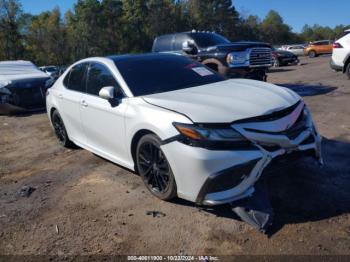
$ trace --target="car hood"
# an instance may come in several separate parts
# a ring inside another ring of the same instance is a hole
[[[280,55],[287,57],[293,57],[294,55],[292,52],[283,50],[274,50],[276,51],[272,51]]]
[[[236,79],[234,80],[228,80],[211,84],[162,93],[145,96],[142,98],[148,103],[180,113],[185,115],[194,122],[199,123],[229,123],[234,121],[266,114],[281,110],[293,105],[301,99],[296,93],[286,88],[263,82],[243,79]]]
[[[271,48],[271,46],[269,44],[260,42],[232,42],[232,43],[217,45],[212,47],[208,47],[207,50],[208,51],[214,50],[219,51],[228,52],[239,51],[243,51],[247,49],[247,48],[260,47],[264,47]]]

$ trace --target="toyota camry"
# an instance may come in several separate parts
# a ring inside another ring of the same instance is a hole
[[[140,54],[92,58],[84,59],[70,66],[47,92],[47,112],[59,142],[66,147],[77,145],[102,157],[138,173],[149,191],[159,199],[170,200],[176,196],[202,205],[214,205],[226,203],[251,196],[254,191],[254,185],[264,173],[265,169],[281,159],[287,160],[293,156],[311,156],[321,163],[321,138],[314,124],[309,110],[301,98],[289,89],[271,84],[252,80],[240,79],[226,79],[201,64],[183,56],[171,54]]]

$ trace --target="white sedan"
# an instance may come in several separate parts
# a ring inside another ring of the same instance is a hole
[[[227,80],[201,64],[183,56],[168,54],[143,54],[83,59],[71,66],[56,82],[47,95],[47,111],[59,142],[65,146],[77,145],[113,162],[139,173],[149,191],[160,199],[168,200],[177,196],[199,204],[212,205],[227,203],[253,195],[254,185],[266,167],[281,159],[287,159],[294,155],[301,156],[310,155],[322,162],[320,147],[321,139],[314,125],[309,111],[300,97],[291,90],[263,82],[241,79]]]
[[[292,46],[287,46],[284,50],[288,51],[292,53],[297,56],[304,56],[304,51],[305,47],[302,45],[290,45]]]

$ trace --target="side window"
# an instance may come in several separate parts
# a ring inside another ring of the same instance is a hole
[[[88,65],[88,63],[83,63],[77,65],[73,67],[67,75],[63,82],[66,87],[67,88],[71,90],[82,92],[85,92],[86,76],[86,72]]]
[[[63,81],[64,86],[68,88],[69,82],[70,72],[72,71],[69,71],[66,75]]]
[[[157,52],[172,51],[172,45],[173,35],[169,35],[165,36],[162,36],[157,38],[155,42],[154,50],[152,51]]]
[[[182,50],[182,46],[183,42],[187,41],[188,39],[189,41],[189,37],[185,34],[178,34],[176,35],[175,36],[174,47],[174,51],[178,51]]]
[[[88,73],[87,88],[87,93],[92,95],[99,96],[99,92],[102,88],[107,86],[111,86],[115,87],[116,90],[119,90],[119,92],[122,92],[120,88],[116,88],[119,87],[119,86],[117,82],[112,74],[107,67],[101,64],[97,63],[91,63]],[[116,92],[115,96],[118,97],[122,96],[122,93],[118,94]]]

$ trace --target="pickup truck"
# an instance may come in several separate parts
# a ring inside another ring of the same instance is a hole
[[[267,79],[266,72],[268,68],[272,66],[272,54],[270,44],[258,42],[231,42],[224,37],[216,33],[211,32],[195,31],[164,35],[156,37],[153,44],[152,52],[167,52],[176,53],[188,56],[198,61],[212,69],[227,77],[234,78],[246,78],[264,81]]]

